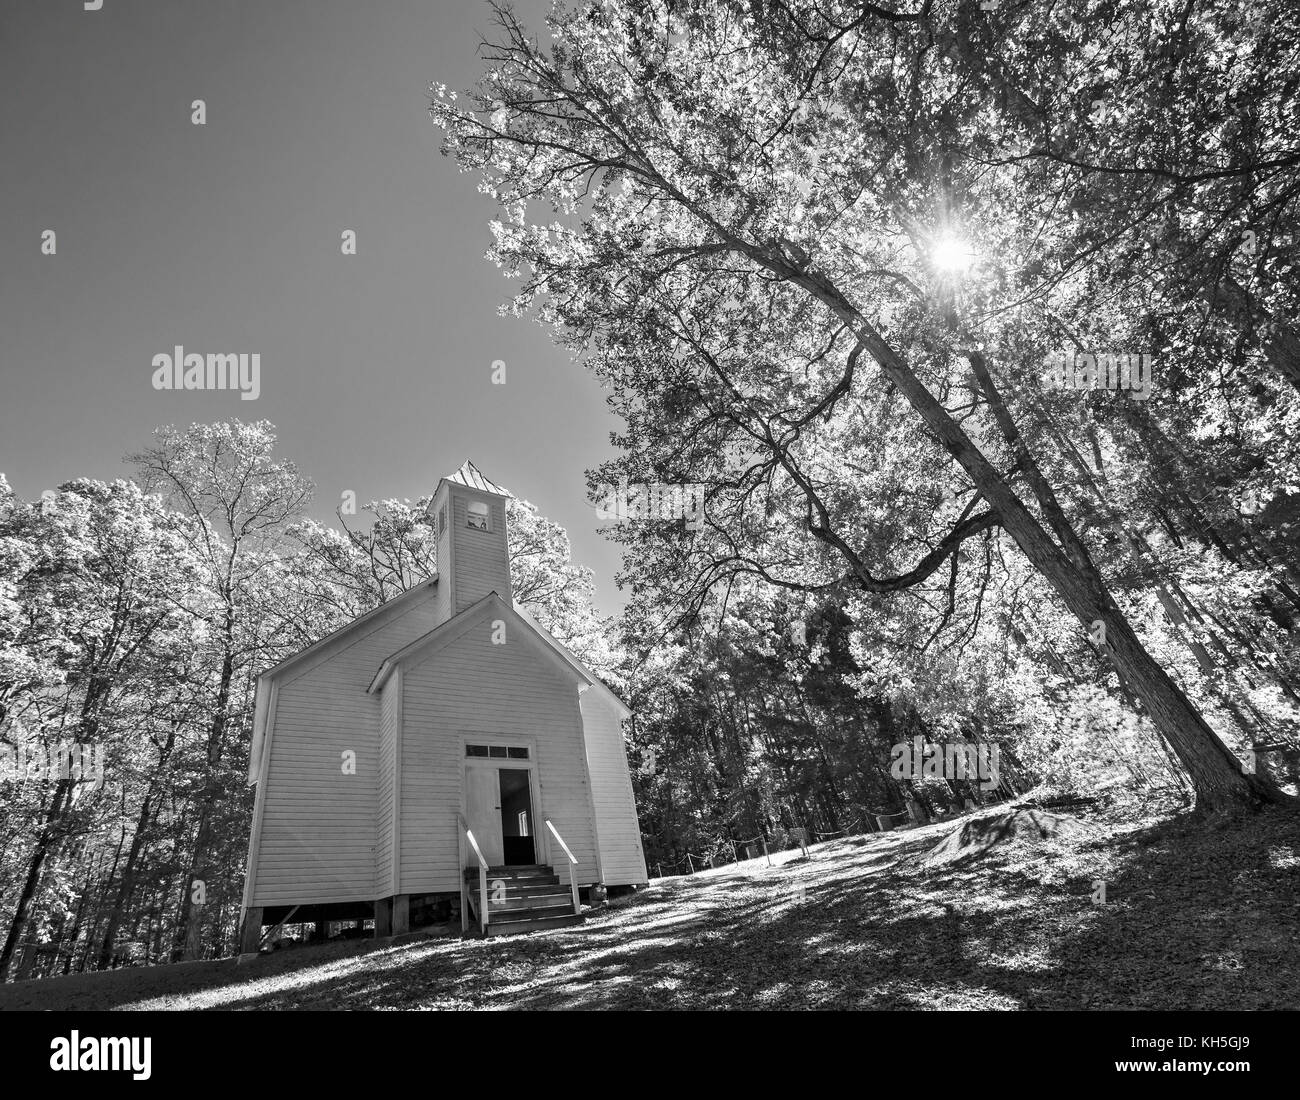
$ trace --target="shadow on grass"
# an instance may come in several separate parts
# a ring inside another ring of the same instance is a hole
[[[926,872],[920,858],[943,833],[880,834],[875,845],[840,841],[779,867],[705,874],[671,881],[593,914],[581,928],[483,941],[427,941],[391,948],[310,949],[236,969],[228,964],[195,964],[226,969],[163,988],[135,988],[112,1003],[151,1007],[632,1009],[799,1008],[919,1009],[928,1008],[1297,1008],[1300,1004],[1297,892],[1300,887],[1300,815],[1270,810],[1234,829],[1215,832],[1181,820],[1054,849],[1019,842],[993,847],[980,858]],[[1106,883],[1106,904],[1093,904],[1098,881]]]

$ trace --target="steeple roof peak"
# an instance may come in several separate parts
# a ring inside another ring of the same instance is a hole
[[[441,479],[451,482],[461,484],[479,491],[510,498],[510,492],[489,479],[475,466],[473,462],[467,459],[456,472]]]

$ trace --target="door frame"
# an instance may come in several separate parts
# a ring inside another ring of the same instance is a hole
[[[529,824],[530,831],[529,838],[533,841],[534,855],[534,863],[539,864],[548,862],[540,858],[540,843],[538,827],[540,821],[535,790],[535,780],[534,769],[518,767],[527,762],[516,760],[497,761],[498,785],[499,792],[499,775],[503,770],[525,771],[527,775],[530,819]],[[503,860],[504,856],[505,823],[503,818]]]
[[[496,772],[504,768],[528,771],[529,794],[533,817],[532,823],[535,860],[540,864],[551,864],[549,838],[542,835],[549,832],[544,825],[546,814],[542,797],[542,786],[538,767],[536,738],[528,736],[476,733],[462,733],[459,742],[460,761],[459,772],[459,799],[460,813],[468,822],[467,785],[467,771],[470,766],[491,766]],[[528,760],[487,757],[467,757],[467,745],[484,743],[527,748],[529,753]],[[459,853],[460,840],[458,836],[457,849]]]

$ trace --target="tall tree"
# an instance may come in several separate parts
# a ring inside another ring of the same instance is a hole
[[[467,102],[437,88],[432,114],[446,132],[445,149],[482,178],[501,210],[491,255],[512,274],[527,275],[515,308],[533,308],[608,381],[629,424],[627,473],[710,483],[708,537],[692,541],[695,592],[744,573],[799,592],[845,588],[881,595],[917,586],[949,566],[966,541],[995,526],[1004,530],[1104,655],[1186,769],[1203,809],[1235,809],[1281,798],[1266,776],[1249,774],[1142,642],[1008,404],[1007,393],[1039,375],[1053,340],[1050,296],[976,333],[966,317],[967,299],[1020,296],[1037,280],[1024,246],[1038,236],[1052,255],[1068,240],[1069,213],[1005,211],[1025,181],[978,163],[984,95],[932,47],[936,28],[899,26],[910,18],[869,5],[719,3],[680,13],[665,5],[607,2],[552,16],[546,51],[509,10],[495,8],[500,34],[483,51],[489,72]],[[954,504],[918,528],[876,523],[882,499],[857,496],[878,453],[869,441],[899,424],[911,451],[887,456],[887,464],[947,480]],[[771,525],[795,531],[831,555],[814,574],[765,557]],[[1068,287],[1073,310],[1104,310],[1103,289],[1096,280]],[[737,478],[722,474],[724,449],[740,441],[757,453]],[[964,275],[972,248],[994,249],[1002,274]],[[557,210],[561,219],[542,226],[529,222],[529,204]],[[1083,26],[1070,24],[1070,46],[1085,51]]]
[[[117,778],[137,750],[135,717],[147,683],[166,662],[173,647],[186,645],[188,618],[173,596],[193,580],[196,569],[180,524],[164,513],[157,502],[129,482],[102,483],[82,480],[69,483],[36,504],[27,505],[7,493],[0,497],[0,542],[9,596],[0,605],[0,730],[7,749],[17,753],[19,738],[42,751],[52,773],[0,777],[9,786],[5,806],[25,827],[17,840],[21,854],[16,870],[9,928],[0,952],[0,974],[4,974],[28,925],[44,873],[58,868],[58,853],[85,840],[110,797],[101,787],[85,783],[88,759],[102,765],[108,778]],[[82,760],[80,776],[70,760]]]
[[[209,627],[215,676],[201,782],[194,811],[194,841],[181,896],[176,955],[195,958],[200,950],[201,903],[213,879],[213,823],[220,800],[237,789],[241,761],[230,759],[232,696],[238,677],[263,648],[259,607],[266,575],[272,570],[285,530],[298,519],[311,494],[311,486],[290,463],[274,459],[272,426],[266,422],[247,424],[236,422],[192,426],[183,432],[167,427],[156,432],[156,444],[133,457],[146,490],[159,493],[170,506],[189,520],[191,548],[204,562],[207,601],[191,609]]]

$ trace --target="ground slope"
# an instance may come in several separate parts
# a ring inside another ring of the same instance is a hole
[[[1274,809],[1237,828],[1210,828],[1181,821],[1118,825],[1093,818],[1095,837],[1083,829],[1045,840],[1023,834],[970,858],[926,868],[923,859],[954,827],[946,824],[815,845],[806,860],[797,852],[695,875],[656,881],[648,891],[591,915],[583,928],[486,941],[432,940],[385,948],[353,943],[286,951],[239,967],[229,960],[34,981],[0,986],[0,1008],[430,1009],[985,1008],[1300,1009],[1300,816]]]

